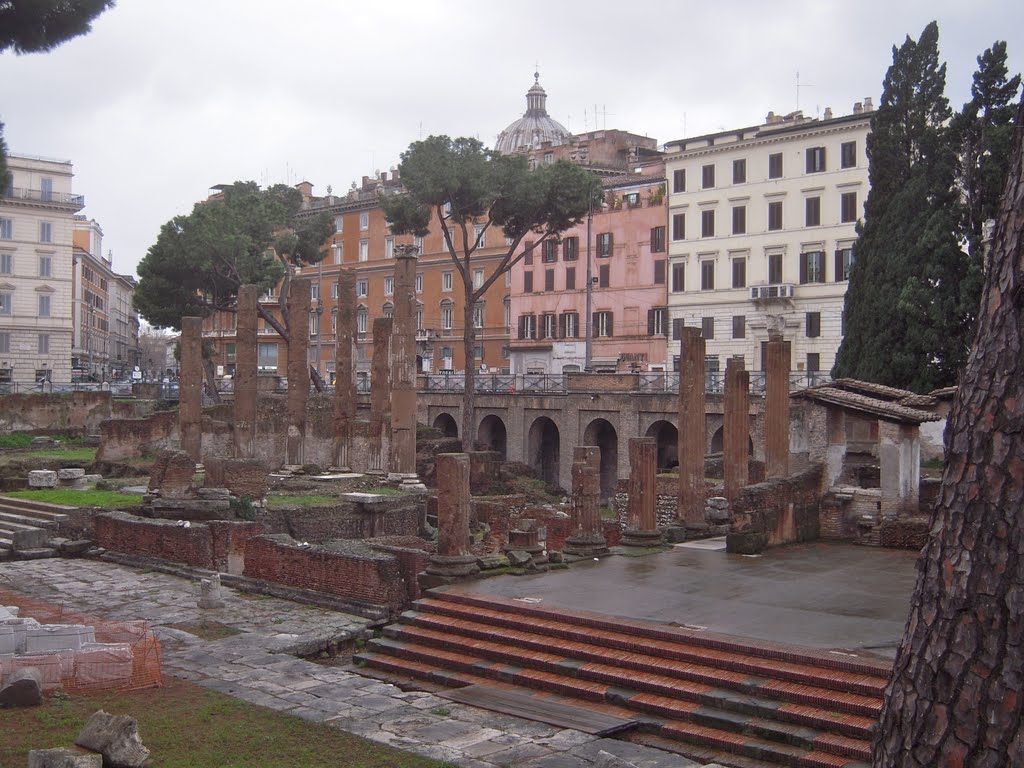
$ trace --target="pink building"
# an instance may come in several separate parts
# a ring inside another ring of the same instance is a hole
[[[545,242],[512,270],[510,305],[510,365],[512,373],[558,373],[585,370],[630,372],[666,370],[668,322],[667,297],[667,199],[662,158],[632,156],[630,173],[604,178],[605,200],[603,206],[577,227],[564,233],[560,242]],[[588,360],[587,338],[588,260],[590,268],[590,347]]]

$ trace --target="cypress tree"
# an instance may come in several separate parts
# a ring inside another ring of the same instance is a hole
[[[845,303],[845,331],[833,375],[853,377],[920,391],[953,383],[967,351],[963,340],[972,328],[960,315],[959,285],[965,277],[967,263],[957,244],[957,195],[953,184],[954,158],[946,125],[951,112],[944,94],[946,67],[939,60],[937,23],[930,22],[917,41],[910,38],[893,51],[893,62],[886,75],[879,108],[873,116],[867,144],[870,188],[865,204],[865,220],[858,228],[855,259]]]

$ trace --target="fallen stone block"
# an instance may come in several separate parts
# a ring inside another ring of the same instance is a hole
[[[498,554],[491,554],[489,555],[483,555],[477,558],[477,565],[482,570],[491,570],[510,566],[509,560],[506,556]]]
[[[151,753],[141,742],[136,719],[125,715],[112,715],[100,709],[92,715],[75,741],[76,745],[100,753],[103,758],[103,764],[112,768],[142,768]]]
[[[60,441],[51,437],[43,436],[38,436],[33,438],[30,444],[30,449],[38,449],[59,448],[61,444]]]
[[[623,759],[603,750],[600,750],[594,763],[595,768],[639,768],[636,764]]]
[[[83,539],[68,540],[59,545],[58,550],[63,556],[72,557],[80,556],[86,553],[95,544],[91,540]]]
[[[35,706],[42,703],[43,682],[41,672],[33,667],[24,667],[13,672],[0,689],[0,707],[22,707]]]
[[[509,550],[506,554],[509,564],[514,567],[522,567],[526,566],[532,562],[532,556],[528,552],[521,550]]]
[[[28,768],[102,768],[103,763],[102,756],[96,753],[87,752],[66,748],[53,748],[55,749],[33,750],[28,753]]]
[[[95,642],[95,632],[93,628],[83,625],[46,624],[29,629],[26,634],[25,652],[29,654],[39,654],[67,650],[79,650],[84,643]]]
[[[63,485],[70,484],[85,477],[85,469],[81,468],[63,468],[57,470],[57,480]]]
[[[55,488],[57,485],[57,472],[50,470],[33,470],[28,472],[28,484],[30,488]]]

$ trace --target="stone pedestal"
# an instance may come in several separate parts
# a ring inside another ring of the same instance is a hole
[[[431,556],[425,574],[426,578],[420,578],[421,588],[428,588],[474,575],[480,571],[475,556],[470,552],[469,507],[469,486],[470,464],[467,454],[439,454],[436,458],[436,468],[438,484],[438,538],[436,554]]]
[[[243,285],[239,288],[236,327],[236,364],[233,383],[234,387],[233,416],[235,458],[252,458],[254,454],[254,442],[256,433],[258,352],[257,341],[257,287],[253,285]]]
[[[677,515],[677,524],[697,533],[706,531],[704,516],[704,466],[706,429],[705,424],[705,342],[698,328],[682,327],[681,332],[681,348],[679,382],[678,450],[679,464],[679,489]]]
[[[654,438],[642,437],[629,439],[630,470],[627,526],[622,535],[621,544],[625,546],[640,547],[653,547],[662,544],[662,535],[657,526],[656,508],[657,500],[656,482],[657,464],[657,443]]]
[[[347,472],[351,466],[350,452],[353,424],[355,420],[356,408],[353,356],[353,344],[356,318],[355,273],[352,269],[340,269],[337,284],[338,289],[336,331],[334,415],[334,467]]]
[[[726,366],[723,437],[723,464],[725,497],[731,502],[741,488],[748,485],[749,460],[749,374],[744,370],[743,357],[729,359]]]
[[[375,318],[373,322],[372,330],[373,344],[371,379],[371,408],[369,430],[369,450],[367,472],[371,474],[387,474],[389,470],[391,431],[391,399],[392,391],[390,361],[390,352],[393,322],[392,318]]]
[[[519,552],[529,555],[531,565],[540,565],[547,562],[547,557],[543,545],[540,544],[539,535],[535,519],[520,519],[517,524],[517,528],[509,531],[508,538],[508,543],[505,550],[511,563],[516,559],[512,553]]]
[[[600,515],[600,449],[595,446],[576,446],[574,453],[574,461],[572,467],[572,491],[570,511],[574,533],[565,540],[564,554],[576,557],[593,557],[605,555],[609,552]]]
[[[224,607],[225,603],[221,593],[221,583],[219,574],[215,574],[209,578],[201,580],[200,585],[201,594],[197,604],[200,609],[215,609]]]
[[[300,465],[305,464],[304,447],[306,420],[306,407],[309,395],[310,381],[310,372],[308,356],[309,336],[309,317],[311,301],[311,279],[295,277],[290,283],[288,299],[290,339],[288,345],[287,371],[288,379],[287,404],[287,464]]]
[[[179,405],[179,425],[181,449],[189,455],[194,463],[201,463],[201,448],[202,390],[203,372],[201,348],[202,344],[202,317],[183,317],[180,342]]]
[[[790,362],[791,356],[790,343],[782,340],[781,336],[771,336],[765,348],[766,389],[765,394],[765,443],[766,473],[767,477],[786,477],[789,472],[789,432],[790,412],[789,389]]]

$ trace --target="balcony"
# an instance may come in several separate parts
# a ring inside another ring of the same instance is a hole
[[[415,340],[418,342],[425,342],[433,340],[437,337],[437,332],[432,329],[417,329],[415,333]]]
[[[759,302],[768,301],[785,301],[793,299],[795,292],[795,286],[792,284],[773,284],[754,286],[749,287],[750,295],[750,300]]]
[[[80,195],[43,190],[12,187],[3,191],[2,198],[6,201],[23,201],[34,203],[52,204],[68,208],[74,211],[81,210],[85,205],[84,195]]]

